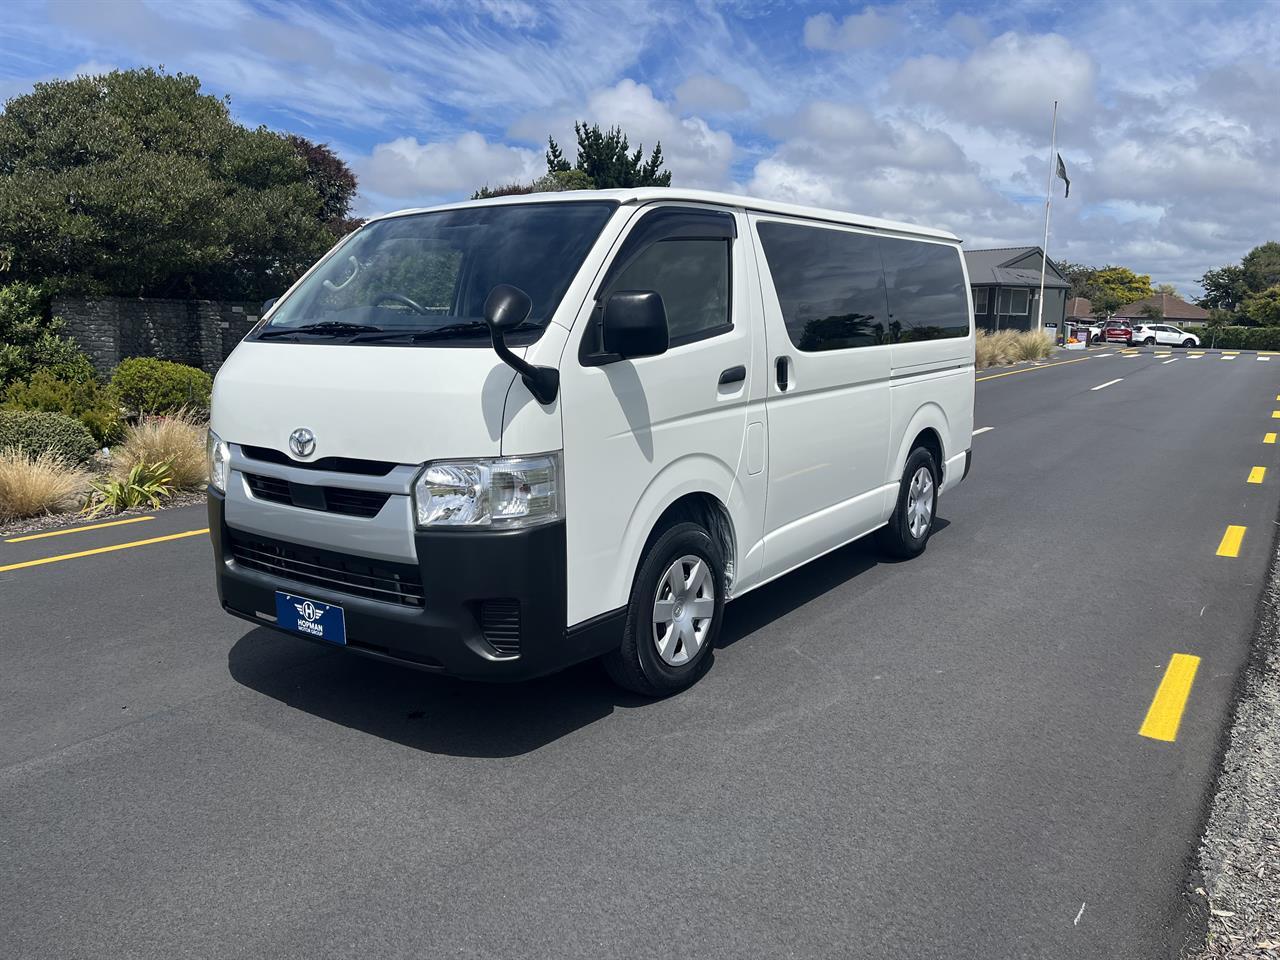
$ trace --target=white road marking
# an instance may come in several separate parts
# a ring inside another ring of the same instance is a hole
[[[1256,359],[1263,362],[1269,362],[1272,358],[1268,356],[1258,356]]]
[[[986,427],[978,428],[973,431],[972,436],[976,436],[990,431],[995,428],[988,426]]]
[[[1114,384],[1121,382],[1125,378],[1117,378],[1089,389],[1092,391],[1100,390]]]
[[[1074,921],[1073,920],[1073,925],[1078,925],[1084,913],[1086,904],[1082,902],[1080,909]]]
[[[1236,355],[1224,355],[1218,358],[1224,360],[1232,360],[1236,359]]]
[[[1165,365],[1170,364],[1177,361],[1178,358],[1173,358],[1168,360],[1163,361],[1161,365]]]

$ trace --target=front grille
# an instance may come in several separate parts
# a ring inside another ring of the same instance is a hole
[[[229,529],[228,538],[231,555],[237,565],[297,582],[322,587],[358,597],[418,608],[423,607],[423,589],[418,566],[349,555],[270,539]]]
[[[240,450],[247,458],[264,462],[311,470],[324,470],[334,472],[373,476],[387,476],[397,465],[391,462],[341,457],[325,457],[312,461],[301,461],[293,459],[283,452],[269,448],[241,444]]]
[[[491,646],[501,655],[514,657],[520,655],[520,604],[518,600],[503,598],[483,601],[481,605],[481,621],[482,633]]]
[[[271,502],[365,518],[375,517],[390,497],[390,493],[334,487],[324,487],[300,484],[278,478],[249,473],[245,473],[246,482],[255,498]]]

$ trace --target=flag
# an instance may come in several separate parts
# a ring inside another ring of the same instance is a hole
[[[1063,180],[1066,185],[1066,190],[1064,194],[1064,198],[1069,197],[1070,185],[1070,178],[1068,177],[1064,162],[1059,152],[1057,155],[1057,166],[1056,175]]]

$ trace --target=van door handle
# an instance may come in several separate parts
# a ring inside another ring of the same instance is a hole
[[[779,357],[775,360],[777,385],[780,391],[785,392],[789,387],[788,364],[788,359],[785,357]]]
[[[739,365],[725,370],[721,373],[718,383],[722,386],[743,382],[746,378],[746,369],[744,365]]]

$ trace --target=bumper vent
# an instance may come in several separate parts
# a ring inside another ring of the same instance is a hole
[[[325,551],[228,530],[228,547],[232,558],[237,565],[301,584],[313,585],[344,594],[416,608],[423,607],[423,591],[419,567]]]
[[[481,626],[484,637],[499,655],[510,657],[520,656],[520,602],[515,599],[494,599],[481,602]]]
[[[364,518],[375,517],[390,497],[389,493],[334,487],[324,487],[292,483],[279,478],[249,473],[244,473],[245,478],[251,492],[256,499],[270,502]]]

